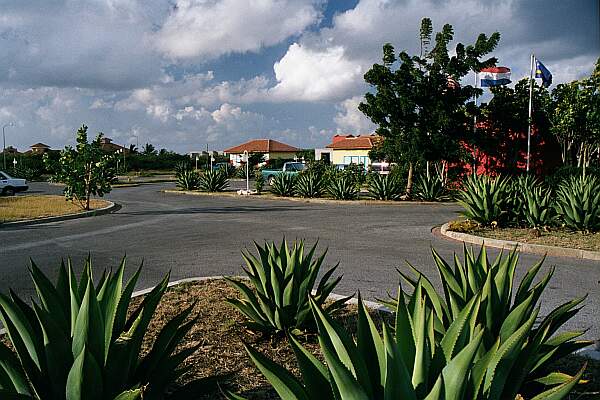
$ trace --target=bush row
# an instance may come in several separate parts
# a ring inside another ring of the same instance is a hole
[[[464,208],[463,215],[483,226],[504,227],[506,226],[540,228],[559,226],[582,232],[594,232],[600,230],[600,179],[593,175],[564,177],[554,188],[531,176],[522,176],[517,178],[480,176],[472,175],[465,179],[463,188],[458,194],[458,201]]]

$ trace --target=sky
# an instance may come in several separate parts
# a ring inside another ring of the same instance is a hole
[[[437,31],[447,22],[455,26],[455,42],[473,43],[479,33],[501,32],[501,40],[494,54],[501,65],[512,69],[513,82],[529,74],[529,58],[532,51],[554,75],[554,84],[588,76],[600,54],[599,0],[287,0],[0,0],[0,124],[15,123],[5,128],[7,144],[22,150],[39,141],[58,149],[74,142],[76,129],[84,122],[92,135],[100,131],[121,145],[151,143],[155,146],[183,153],[202,149],[221,150],[255,138],[270,138],[303,148],[324,147],[335,134],[369,134],[375,127],[356,109],[368,87],[362,77],[372,64],[380,62],[382,45],[388,41],[399,51],[418,52],[418,28],[422,17],[430,17]]]

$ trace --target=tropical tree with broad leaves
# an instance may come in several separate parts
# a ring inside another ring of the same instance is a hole
[[[389,42],[383,46],[383,64],[375,64],[364,75],[365,81],[373,88],[367,93],[358,108],[377,126],[376,133],[384,138],[380,146],[375,152],[389,161],[409,164],[406,194],[410,196],[413,184],[414,166],[423,161],[438,164],[438,173],[443,174],[448,162],[462,159],[464,152],[461,142],[472,140],[472,117],[476,111],[473,99],[482,94],[482,90],[469,85],[459,85],[460,80],[470,72],[495,65],[497,60],[493,57],[482,60],[484,56],[493,51],[499,42],[500,34],[496,32],[489,36],[481,33],[473,45],[456,44],[452,56],[448,47],[454,36],[453,27],[447,23],[432,41],[433,27],[430,18],[424,18],[421,22],[420,36],[421,54],[412,56],[403,50],[396,56],[394,48]]]

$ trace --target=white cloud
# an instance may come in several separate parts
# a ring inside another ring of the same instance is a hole
[[[368,134],[373,133],[376,127],[362,112],[358,110],[358,106],[363,99],[363,96],[355,96],[345,100],[336,107],[338,111],[334,118],[337,128],[337,133],[344,134]]]
[[[291,36],[298,35],[320,19],[320,12],[317,6],[320,1],[310,0],[257,0],[253,1],[241,0],[178,0],[175,7],[156,36],[158,49],[171,58],[213,58],[227,53],[257,51],[264,47],[274,45]]]
[[[342,98],[352,91],[362,86],[362,68],[360,64],[346,58],[344,47],[340,46],[328,47],[322,50],[313,50],[294,42],[289,48],[283,58],[274,65],[275,76],[278,82],[276,86],[268,91],[273,100],[292,101],[315,101],[337,99]]]

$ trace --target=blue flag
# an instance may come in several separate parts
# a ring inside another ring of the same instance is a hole
[[[549,87],[552,83],[552,75],[550,71],[538,60],[536,58],[536,65],[535,78],[541,78],[542,80],[542,84],[545,88]]]

